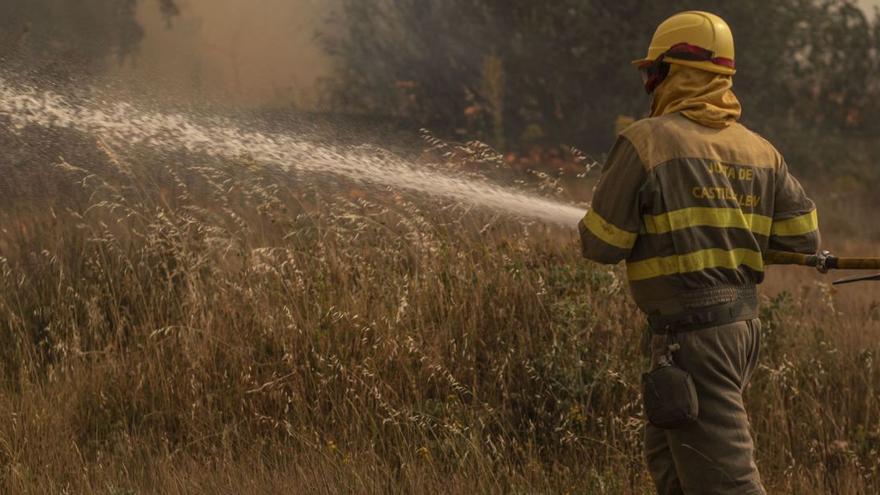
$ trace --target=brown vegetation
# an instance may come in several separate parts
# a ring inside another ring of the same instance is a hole
[[[338,195],[334,184],[311,186],[304,179],[257,166],[142,153],[121,155],[99,142],[51,151],[37,164],[26,143],[52,142],[26,133],[3,137],[4,158],[0,163],[0,377],[0,483],[8,493],[364,493],[387,492],[649,494],[641,457],[641,413],[637,387],[643,364],[639,349],[643,321],[628,298],[620,269],[599,267],[580,260],[574,232],[515,222],[403,195]],[[877,286],[831,290],[826,279],[797,269],[773,270],[764,298],[764,349],[761,367],[748,394],[762,470],[772,493],[872,494],[880,491],[877,457],[880,450],[880,312]],[[849,209],[832,215],[842,223],[853,216]],[[843,251],[871,246],[840,243]]]

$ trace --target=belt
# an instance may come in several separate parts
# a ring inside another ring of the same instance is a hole
[[[662,334],[688,332],[753,319],[758,316],[758,305],[756,293],[749,293],[734,301],[702,308],[695,308],[686,312],[670,315],[652,314],[648,316],[648,321],[653,333]]]

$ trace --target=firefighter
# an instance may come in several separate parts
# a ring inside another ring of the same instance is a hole
[[[632,297],[648,318],[653,371],[677,367],[684,378],[663,384],[661,375],[646,374],[643,382],[647,417],[645,451],[649,471],[659,494],[765,494],[754,458],[754,447],[742,395],[759,358],[760,328],[756,287],[764,278],[763,254],[770,249],[811,254],[819,250],[819,232],[815,207],[772,144],[740,124],[741,106],[731,87],[735,69],[733,33],[723,19],[707,12],[689,11],[672,16],[657,27],[646,57],[635,61],[651,99],[651,115],[623,129],[604,166],[589,210],[579,225],[584,257],[600,263],[615,264],[624,259]],[[677,413],[676,422],[667,421],[670,411]],[[688,385],[696,403],[688,402]]]

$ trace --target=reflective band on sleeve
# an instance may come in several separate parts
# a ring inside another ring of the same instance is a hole
[[[593,234],[604,242],[615,247],[627,250],[631,249],[635,243],[637,238],[637,234],[628,232],[619,228],[608,222],[591,209],[587,213],[582,221],[586,228]]]
[[[662,234],[683,229],[701,226],[723,228],[739,228],[752,231],[757,234],[768,236],[771,230],[772,218],[756,214],[745,214],[738,208],[691,207],[693,208],[686,208],[655,216],[646,215],[644,219],[647,232],[653,234]]]
[[[652,258],[642,261],[627,263],[628,278],[632,281],[644,280],[664,276],[695,272],[713,268],[726,268],[734,270],[744,265],[757,271],[763,271],[764,264],[761,252],[748,249],[725,250],[721,249],[706,249],[682,255]]]
[[[810,213],[782,221],[777,221],[772,224],[771,234],[777,236],[798,236],[808,234],[819,229],[817,211],[813,209]]]

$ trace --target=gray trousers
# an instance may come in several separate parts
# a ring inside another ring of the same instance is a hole
[[[645,451],[648,468],[660,495],[685,495],[733,494],[766,495],[754,459],[754,448],[742,394],[757,364],[760,345],[760,320],[754,319],[670,336],[669,341],[677,343],[682,347],[674,354],[675,363],[692,375],[698,393],[699,415],[696,422],[681,430],[663,430],[650,425],[646,426]],[[654,360],[663,353],[667,342],[667,336],[653,336],[651,340],[652,356]]]

